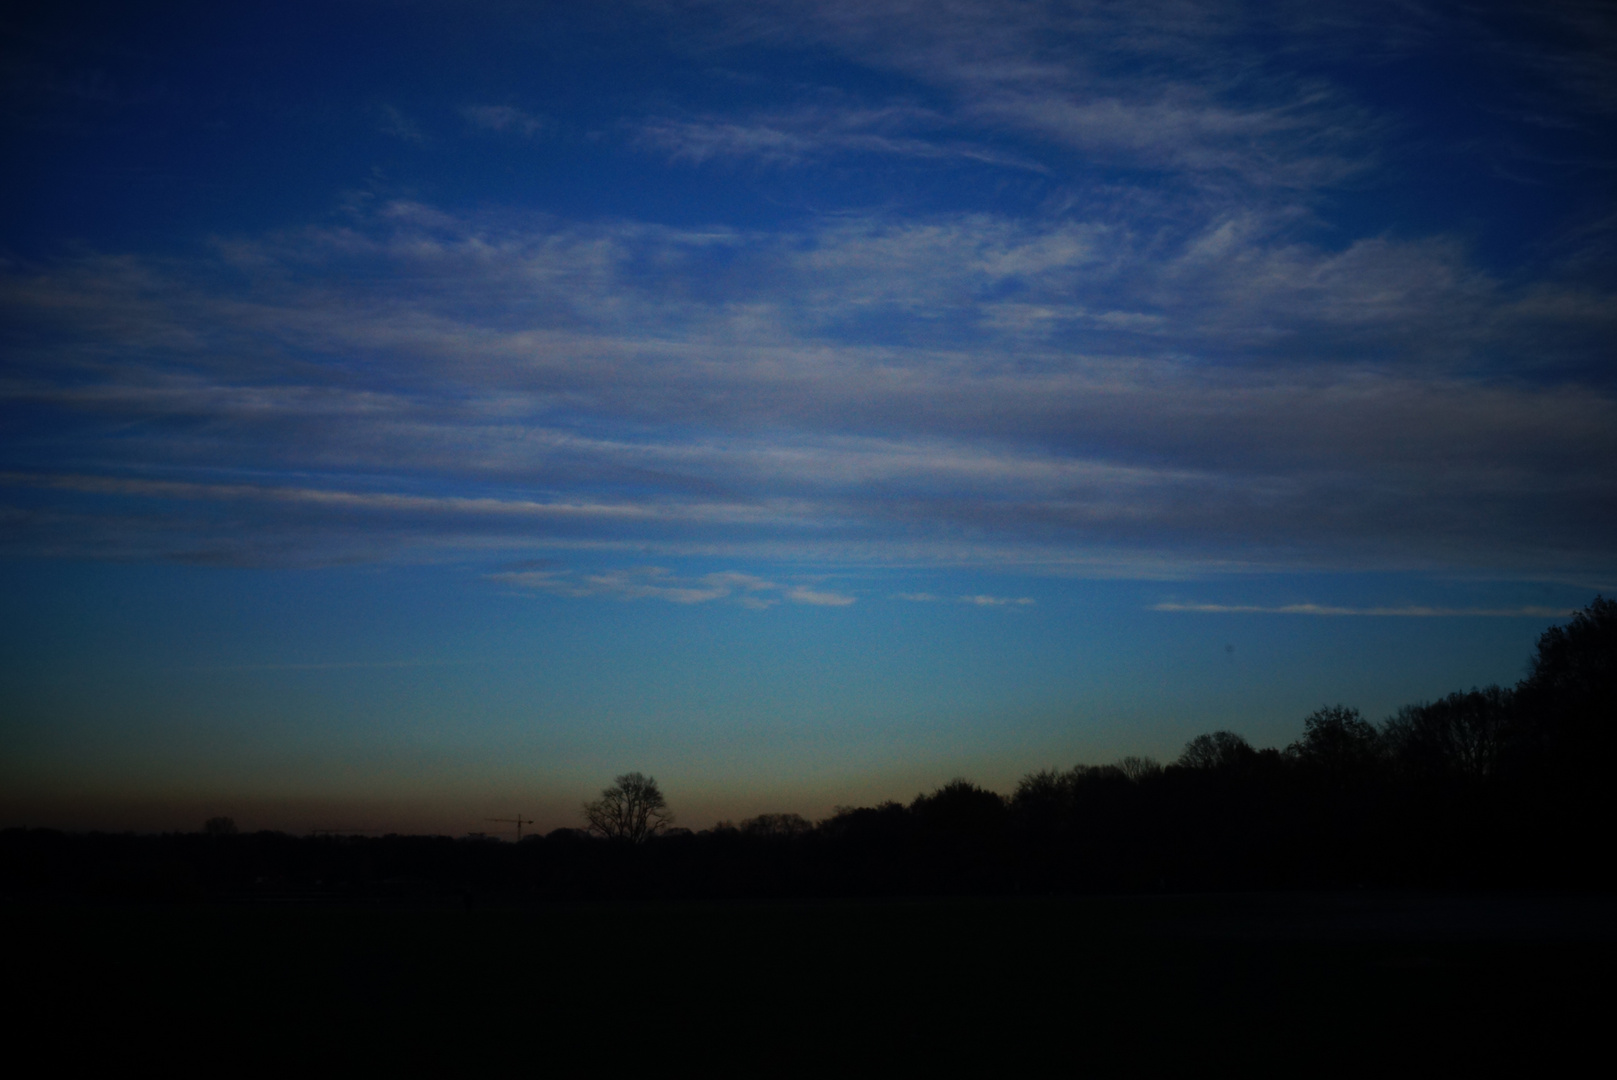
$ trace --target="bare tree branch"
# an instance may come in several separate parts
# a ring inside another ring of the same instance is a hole
[[[603,790],[600,798],[583,804],[583,813],[591,830],[608,838],[637,844],[667,829],[674,821],[673,815],[668,812],[667,803],[655,780],[638,772],[631,772],[616,777],[613,784]]]

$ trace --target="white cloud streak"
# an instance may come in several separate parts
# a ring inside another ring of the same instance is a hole
[[[539,540],[660,543],[668,546],[778,543],[818,552],[976,550],[995,560],[1083,563],[1098,552],[1131,552],[1178,565],[1601,567],[1610,554],[1617,399],[1575,367],[1617,329],[1615,298],[1586,286],[1497,282],[1446,241],[1361,240],[1331,252],[1297,241],[1281,220],[1256,214],[1205,221],[1147,239],[1103,218],[1018,222],[976,214],[907,221],[838,217],[790,236],[623,225],[588,227],[458,217],[416,203],[393,203],[346,226],[225,242],[198,262],[93,256],[0,277],[0,307],[13,331],[0,404],[54,420],[10,436],[10,483],[76,494],[240,503],[442,519],[445,542],[476,522],[532,520]],[[238,291],[208,283],[224,268],[251,283]],[[221,470],[271,481],[211,481]]]
[[[1564,262],[1488,268],[1460,236],[1338,228],[1323,208],[1367,175],[1396,121],[1327,79],[1310,59],[1399,55],[1437,39],[1561,79],[1561,124],[1611,109],[1598,25],[1567,64],[1501,38],[1484,13],[1453,14],[1420,4],[1262,7],[943,0],[757,3],[709,6],[711,27],[680,39],[707,67],[765,44],[832,52],[874,76],[835,87],[773,81],[741,110],[643,100],[596,133],[693,169],[727,166],[968,170],[1042,192],[1019,214],[996,196],[987,211],[802,211],[780,228],[567,221],[493,210],[468,214],[401,197],[302,229],[221,237],[191,254],[86,253],[0,266],[2,545],[11,550],[230,559],[443,557],[548,548],[853,564],[1041,567],[1064,573],[1184,574],[1199,570],[1484,568],[1515,573],[1608,573],[1617,554],[1617,396],[1609,361],[1617,314],[1609,273],[1584,273],[1611,249],[1609,221],[1570,237]],[[670,601],[844,604],[853,598],[801,582],[769,586],[645,571],[535,574],[522,587]],[[567,126],[507,102],[458,99],[462,134],[529,141]],[[396,106],[372,103],[368,120],[424,146],[424,129]],[[1542,18],[1588,29],[1585,9],[1555,5]],[[983,596],[948,600],[997,607],[1028,599]]]
[[[490,579],[510,586],[574,598],[604,596],[624,600],[654,599],[684,605],[697,605],[720,601],[732,602],[754,610],[764,610],[783,600],[813,606],[846,607],[857,602],[854,596],[803,585],[783,584],[743,572],[725,571],[683,577],[663,567],[647,566],[600,572],[582,572],[552,569],[511,571],[490,575]]]
[[[1386,36],[1385,19],[1361,13],[1345,20],[1322,16],[1315,27],[1295,12],[1200,7],[1169,2],[1077,5],[991,0],[932,4],[825,2],[809,4],[762,4],[730,24],[738,38],[816,40],[865,65],[902,75],[954,99],[953,122],[988,131],[1018,130],[1036,140],[1129,165],[1152,168],[1201,183],[1237,181],[1260,188],[1305,189],[1338,183],[1363,171],[1372,159],[1366,147],[1375,121],[1317,79],[1278,75],[1257,43],[1275,35],[1310,38],[1327,47],[1346,33],[1360,38]]]
[[[960,138],[939,138],[936,131],[947,122],[935,113],[914,107],[888,106],[880,108],[816,107],[739,117],[713,116],[649,118],[633,126],[635,145],[667,155],[674,162],[698,165],[716,161],[748,161],[777,166],[794,166],[839,155],[875,155],[931,161],[975,162],[986,165],[1043,173],[1051,171],[1045,165]]]
[[[461,116],[473,128],[489,132],[513,134],[523,138],[531,138],[545,130],[548,125],[544,118],[510,105],[473,104],[461,108]]]
[[[1163,602],[1152,606],[1153,611],[1213,614],[1272,614],[1340,617],[1400,617],[1423,618],[1501,617],[1516,618],[1563,618],[1574,614],[1574,610],[1536,606],[1526,606],[1511,608],[1453,608],[1410,605],[1395,607],[1347,607],[1307,603],[1286,605],[1237,605]]]
[[[234,501],[243,500],[302,505],[320,509],[439,515],[601,519],[622,521],[695,520],[735,523],[766,519],[758,508],[729,505],[689,504],[554,502],[397,494],[239,484],[210,484],[130,479],[103,476],[59,475],[0,472],[0,484],[38,487],[100,495],[116,495],[160,499]]]

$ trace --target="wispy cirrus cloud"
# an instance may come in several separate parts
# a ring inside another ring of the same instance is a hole
[[[424,144],[429,141],[428,137],[415,120],[393,104],[382,102],[376,104],[373,109],[376,119],[377,130],[392,137],[411,143]]]
[[[734,505],[609,502],[605,503],[413,495],[398,493],[286,487],[255,484],[227,484],[148,480],[109,476],[64,475],[0,472],[0,485],[28,486],[91,494],[167,499],[259,502],[303,505],[319,509],[358,510],[386,513],[548,518],[600,518],[624,520],[692,519],[735,522],[756,517],[761,508]]]
[[[793,586],[784,593],[785,597],[793,602],[815,606],[830,607],[847,607],[857,602],[855,596],[805,586]]]
[[[725,600],[758,611],[784,601],[814,606],[846,607],[856,603],[857,597],[800,584],[783,584],[754,575],[735,571],[723,571],[683,577],[663,567],[643,566],[599,572],[579,572],[563,569],[517,570],[490,575],[490,579],[510,586],[574,598],[602,596],[625,600],[654,599],[684,605],[697,605]]]
[[[475,129],[491,132],[512,134],[524,138],[531,138],[545,130],[549,125],[545,118],[514,106],[501,104],[472,104],[461,107],[460,113],[463,119]]]
[[[1164,602],[1151,606],[1153,611],[1213,614],[1271,614],[1316,616],[1446,618],[1482,617],[1493,618],[1563,618],[1575,613],[1569,609],[1538,606],[1524,606],[1508,608],[1463,608],[1410,605],[1405,606],[1351,607],[1307,603],[1284,605],[1240,605]]]
[[[347,224],[224,242],[192,260],[94,256],[12,271],[0,283],[12,343],[0,398],[15,419],[6,446],[13,479],[38,490],[410,517],[417,541],[434,519],[442,537],[493,539],[496,520],[532,519],[539,533],[504,532],[517,541],[780,545],[818,552],[970,550],[1067,565],[1091,552],[1141,551],[1179,565],[1594,566],[1607,556],[1617,404],[1592,363],[1617,320],[1617,302],[1595,287],[1503,282],[1477,269],[1455,243],[1374,238],[1329,251],[1301,242],[1275,219],[1215,219],[1145,242],[1109,221],[1066,218],[1034,223],[971,214],[907,220],[838,217],[791,235],[624,225],[583,227],[466,216],[399,202]]]
[[[987,594],[974,594],[958,598],[960,602],[982,607],[1023,607],[1035,605],[1036,601],[1029,597],[1010,597]]]
[[[974,594],[951,597],[945,597],[926,592],[893,594],[892,598],[913,603],[931,603],[950,602],[979,607],[1027,607],[1036,605],[1036,601],[1030,597],[1011,597],[988,594]]]
[[[1036,172],[1049,172],[1043,164],[964,139],[938,135],[946,121],[934,112],[912,106],[890,105],[876,108],[814,107],[744,116],[653,117],[632,126],[637,146],[665,154],[673,161],[694,164],[725,160],[750,161],[771,165],[790,166],[835,155],[856,154],[892,156],[922,160],[954,160]]]
[[[1081,6],[985,0],[937,5],[826,3],[766,6],[733,19],[731,33],[777,40],[786,35],[823,42],[872,67],[898,72],[954,99],[949,119],[985,131],[1014,132],[1039,143],[1105,157],[1114,163],[1161,170],[1197,184],[1235,180],[1265,188],[1305,189],[1333,185],[1363,172],[1374,158],[1369,137],[1377,127],[1372,115],[1324,82],[1278,71],[1260,43],[1278,34],[1328,45],[1333,37],[1385,40],[1407,21],[1335,12],[1316,20],[1292,11],[1201,9],[1173,3]]]

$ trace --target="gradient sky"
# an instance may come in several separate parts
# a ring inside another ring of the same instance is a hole
[[[879,2],[327,3],[34,4],[0,15],[4,214],[0,250],[0,824],[187,829],[220,812],[248,827],[469,831],[521,811],[551,828],[622,770],[655,774],[683,824],[912,796],[960,773],[1007,792],[1025,771],[1142,753],[1170,760],[1195,733],[1222,727],[1283,746],[1319,704],[1344,702],[1377,720],[1401,704],[1520,676],[1539,632],[1617,581],[1617,19],[1611,4]]]

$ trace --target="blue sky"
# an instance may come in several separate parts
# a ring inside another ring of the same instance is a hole
[[[1617,516],[1617,205],[1617,22],[1604,4],[754,3],[67,5],[3,17],[5,227],[0,234],[0,577],[6,581],[0,771],[12,820],[186,828],[203,809],[264,826],[465,829],[518,809],[566,825],[578,801],[626,768],[657,774],[686,822],[910,795],[962,773],[1007,790],[1023,771],[1135,752],[1170,758],[1190,735],[1219,726],[1282,745],[1316,705],[1341,700],[1377,717],[1405,702],[1517,676],[1538,632],[1612,583]]]

